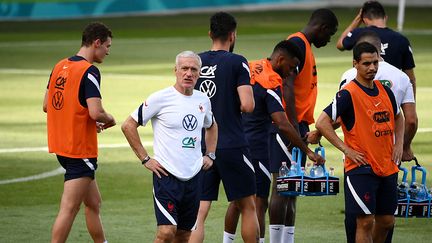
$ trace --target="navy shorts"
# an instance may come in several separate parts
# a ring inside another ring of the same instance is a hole
[[[95,172],[97,168],[97,158],[71,158],[58,155],[57,154],[57,158],[62,167],[66,170],[64,177],[64,181],[84,177],[89,177],[93,180],[95,176]]]
[[[257,159],[252,159],[252,162],[254,166],[256,179],[256,186],[257,190],[256,193],[257,197],[266,198],[268,198],[270,190],[271,180],[272,176],[269,170],[269,164],[268,160],[264,159],[259,160]]]
[[[237,200],[252,195],[256,194],[256,183],[254,167],[250,159],[249,150],[246,148],[236,148],[232,149],[216,149],[216,159],[212,167],[208,170],[203,172],[201,201],[216,201],[218,198],[219,186],[221,179],[224,186],[228,201]]]
[[[201,173],[199,173],[189,180],[187,181],[182,181],[170,174],[167,176],[161,175],[161,179],[155,174],[153,174],[153,183],[154,205],[157,225],[176,225],[179,230],[191,231],[195,228],[200,201],[200,187],[199,185]]]
[[[290,167],[291,163],[291,152],[292,146],[290,141],[284,136],[279,132],[277,133],[273,132],[269,134],[269,138],[268,142],[269,146],[269,155],[270,173],[278,173],[283,161],[287,162],[287,166]],[[309,125],[305,122],[299,122],[299,128],[300,136],[303,138],[309,130]],[[302,158],[301,163],[304,168],[306,161],[306,155],[302,152]]]
[[[363,166],[356,169],[351,170],[345,173],[345,180],[344,184],[345,192],[345,209],[347,215],[371,215],[369,214],[378,215],[394,215],[397,207],[397,173],[391,175],[386,177],[380,177],[374,174],[370,166]]]

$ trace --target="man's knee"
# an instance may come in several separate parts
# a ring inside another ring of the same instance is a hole
[[[366,230],[372,230],[372,229],[374,225],[374,216],[372,215],[364,215],[360,216],[357,216],[356,225],[357,223],[357,228],[360,228]]]
[[[377,225],[378,223],[380,227],[386,230],[389,230],[393,228],[395,223],[395,219],[394,216],[390,215],[385,215],[387,216],[376,216],[375,218],[375,222]]]
[[[161,242],[172,242],[174,239],[176,235],[176,226],[171,226],[163,225],[158,227],[156,238],[156,241]]]

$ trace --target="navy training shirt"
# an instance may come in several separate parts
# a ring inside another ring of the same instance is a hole
[[[343,40],[343,47],[348,50],[351,50],[354,46],[360,34],[365,30],[371,30],[377,33],[381,40],[381,56],[385,61],[402,70],[411,69],[415,67],[415,64],[409,40],[401,34],[389,28],[381,28],[374,26],[367,26],[369,27],[356,28],[347,35]]]
[[[284,112],[281,102],[281,91],[279,87],[274,89],[267,89],[263,87],[257,82],[253,86],[254,97],[255,101],[255,108],[253,113],[242,113],[244,127],[247,139],[249,143],[251,155],[253,159],[262,160],[260,159],[268,160],[268,136],[272,121],[271,114],[275,112]]]
[[[218,125],[218,136],[217,149],[237,148],[248,146],[243,129],[240,107],[240,99],[238,94],[237,87],[244,85],[250,85],[250,72],[247,60],[243,56],[222,50],[216,51],[208,51],[199,54],[202,61],[200,76],[194,88],[204,93],[210,98],[213,112],[216,121]]]

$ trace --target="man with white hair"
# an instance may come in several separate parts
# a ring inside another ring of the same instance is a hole
[[[176,81],[174,85],[154,93],[131,114],[122,125],[122,130],[132,149],[145,167],[153,172],[153,184],[154,204],[158,227],[155,242],[187,242],[196,223],[200,200],[200,169],[207,170],[212,166],[213,162],[208,156],[202,156],[201,150],[202,128],[206,130],[205,142],[208,153],[214,153],[216,148],[218,129],[212,113],[210,100],[206,95],[194,88],[198,78],[201,65],[201,58],[192,51],[184,51],[177,55],[175,69]],[[151,158],[142,144],[137,130],[138,126],[144,126],[151,119],[154,135],[154,158]]]

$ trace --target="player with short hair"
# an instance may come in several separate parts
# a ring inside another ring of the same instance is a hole
[[[387,87],[382,85],[379,81],[374,79],[378,69],[379,57],[378,51],[371,43],[361,42],[353,48],[353,64],[357,71],[356,78],[339,91],[330,105],[326,107],[316,123],[316,128],[337,148],[345,154],[344,164],[345,170],[345,210],[348,215],[355,214],[357,224],[355,242],[384,242],[388,232],[394,225],[394,213],[397,207],[397,174],[399,170],[398,165],[401,159],[403,143],[403,118],[399,111],[393,92]],[[344,135],[344,142],[337,136],[331,124],[340,118]]]
[[[98,149],[97,144],[97,133],[116,124],[115,119],[102,108],[100,88],[101,76],[98,68],[93,63],[102,63],[104,59],[109,53],[112,41],[112,31],[102,23],[95,22],[87,25],[83,31],[81,47],[76,55],[62,60],[56,64],[50,76],[43,104],[43,111],[47,113],[48,148],[50,153],[55,153],[60,164],[66,171],[64,177],[64,187],[59,212],[53,226],[51,242],[65,242],[71,229],[73,222],[82,202],[84,202],[87,228],[94,242],[105,243],[105,237],[100,217],[101,197],[95,177],[97,166]]]
[[[387,62],[400,69],[408,75],[412,84],[415,96],[416,92],[416,80],[414,71],[415,65],[411,46],[409,40],[403,35],[387,27],[387,22],[388,16],[386,15],[384,7],[377,1],[366,1],[363,5],[359,12],[352,22],[344,31],[339,38],[336,45],[339,50],[351,50],[357,41],[358,37],[362,31],[367,30],[375,31],[380,37],[381,41],[381,46],[379,50],[381,51],[381,57]],[[363,23],[365,27],[359,27]]]
[[[298,147],[307,154],[310,159],[320,164],[324,163],[324,159],[308,148],[288,119],[285,112],[282,97],[282,79],[286,78],[297,71],[297,67],[300,62],[301,54],[296,44],[288,40],[284,40],[277,44],[269,58],[248,62],[251,69],[251,83],[253,86],[255,105],[254,113],[244,113],[242,116],[246,136],[250,146],[252,162],[254,166],[256,177],[257,195],[256,200],[257,214],[260,226],[260,243],[264,243],[265,231],[265,217],[268,206],[268,199],[272,177],[270,173],[268,154],[268,147],[269,131],[273,122],[285,137],[289,138],[293,143],[293,145]],[[231,213],[238,215],[240,214],[232,202],[230,206]],[[235,227],[229,233],[235,234]]]
[[[407,75],[397,68],[385,61],[380,56],[379,68],[374,78],[379,81],[384,85],[390,88],[395,96],[396,103],[399,108],[402,108],[405,120],[404,129],[404,140],[402,162],[404,159],[404,154],[412,154],[411,146],[411,142],[417,130],[417,116],[415,102],[412,85]],[[380,39],[377,33],[371,30],[367,30],[362,32],[358,39],[358,43],[367,42],[373,45],[379,50],[381,43]],[[355,242],[355,226],[356,228],[355,216],[350,218],[350,215],[346,215],[345,224],[348,242]],[[355,78],[357,73],[357,69],[351,68],[342,75],[340,89],[341,89]],[[390,231],[387,238],[387,242],[391,242],[392,235],[392,231]]]
[[[331,38],[337,31],[338,21],[335,15],[331,10],[323,8],[315,10],[311,15],[307,25],[301,31],[288,36],[288,40],[294,42],[299,48],[302,54],[301,60],[305,60],[299,64],[297,75],[293,75],[283,80],[283,95],[286,106],[286,112],[291,123],[297,130],[302,138],[311,143],[318,143],[320,138],[319,132],[315,131],[309,132],[309,125],[315,122],[313,115],[317,97],[317,69],[311,44],[319,48],[327,45]],[[272,188],[269,211],[270,221],[269,229],[271,242],[286,242],[290,243],[294,241],[296,197],[283,197],[278,194],[276,188],[276,178],[282,161],[291,161],[291,155],[286,147],[291,147],[291,143],[285,136],[281,135],[277,128],[272,128],[269,145],[270,157],[270,170],[273,175],[274,182]],[[301,162],[304,165],[306,158]]]
[[[210,101],[206,95],[194,89],[201,65],[200,57],[192,51],[185,51],[177,54],[175,69],[176,81],[174,85],[154,93],[131,114],[122,125],[122,130],[131,147],[144,166],[146,168],[153,172],[153,183],[154,205],[158,228],[154,242],[187,242],[196,223],[200,200],[200,171],[209,169],[213,163],[212,159],[208,156],[202,156],[201,149],[201,141],[205,141],[208,154],[215,152],[217,141],[217,125],[213,117]],[[154,158],[150,157],[147,151],[143,146],[137,130],[138,126],[145,126],[151,120],[154,133]],[[201,133],[203,127],[207,132],[204,140]]]
[[[207,94],[211,101],[215,117],[219,125],[218,142],[216,154],[211,156],[214,160],[214,166],[203,174],[203,190],[198,217],[197,230],[192,233],[191,242],[204,242],[204,223],[210,209],[211,202],[218,199],[219,183],[223,182],[228,201],[235,203],[242,215],[242,224],[241,229],[243,242],[255,242],[259,235],[259,228],[255,208],[255,174],[250,158],[248,146],[243,129],[241,112],[252,112],[254,108],[253,92],[250,83],[250,73],[247,60],[243,56],[232,53],[235,44],[237,23],[233,16],[225,12],[218,12],[211,16],[209,36],[212,40],[211,50],[199,54],[203,63],[199,79],[196,85],[197,89]],[[233,236],[224,231],[224,242],[229,241]],[[225,226],[236,223],[229,219],[229,214],[225,219]]]

